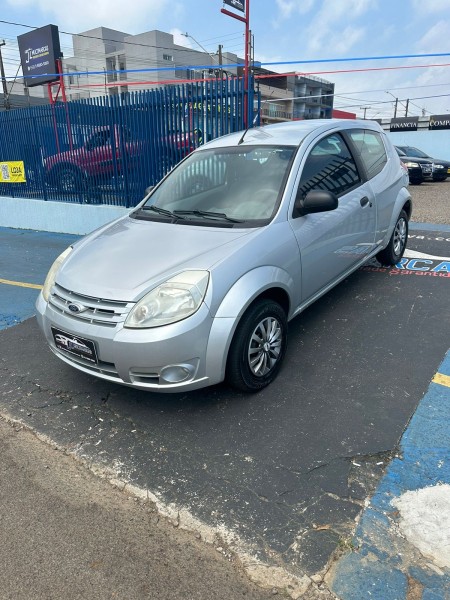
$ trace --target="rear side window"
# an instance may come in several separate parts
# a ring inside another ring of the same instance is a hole
[[[381,135],[375,132],[367,130],[350,130],[348,134],[355,146],[365,167],[369,179],[371,179],[381,172],[387,162],[387,156]]]
[[[343,138],[338,134],[333,134],[323,139],[315,145],[306,160],[303,169],[299,186],[298,197],[305,197],[310,190],[327,190],[337,195],[341,195],[352,189],[361,183],[361,181],[356,164]]]

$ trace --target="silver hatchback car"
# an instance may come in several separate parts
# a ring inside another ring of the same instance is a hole
[[[408,175],[390,141],[376,123],[368,121],[314,120],[273,125],[222,137],[205,145],[180,162],[128,215],[92,233],[66,250],[53,264],[36,304],[39,323],[53,352],[64,362],[82,371],[110,381],[147,390],[173,392],[196,389],[226,380],[243,391],[257,391],[272,382],[279,372],[287,347],[287,322],[372,257],[387,265],[398,263],[405,249],[412,204],[408,188]]]

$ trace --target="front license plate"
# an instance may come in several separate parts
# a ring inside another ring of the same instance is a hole
[[[449,167],[447,173],[450,174],[450,169]]]
[[[55,344],[58,349],[89,361],[96,364],[98,362],[96,350],[94,342],[68,333],[52,327],[52,332]]]

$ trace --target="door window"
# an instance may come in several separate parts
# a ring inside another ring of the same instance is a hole
[[[305,197],[310,190],[327,190],[339,196],[344,194],[359,185],[361,181],[357,166],[343,138],[338,134],[333,134],[323,139],[315,145],[307,158],[302,171],[297,197]]]
[[[352,130],[347,133],[354,143],[357,151],[359,154],[367,172],[368,179],[371,179],[381,172],[381,171],[387,162],[387,157],[384,145],[380,134],[367,130]]]

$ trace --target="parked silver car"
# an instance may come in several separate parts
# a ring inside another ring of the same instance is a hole
[[[191,154],[164,178],[130,214],[92,233],[66,250],[52,266],[36,305],[39,323],[53,352],[63,361],[85,372],[110,381],[148,390],[171,392],[196,389],[225,380],[243,391],[257,391],[273,381],[280,369],[287,348],[287,322],[372,257],[385,264],[396,264],[404,252],[413,202],[407,189],[408,175],[390,141],[376,123],[367,121],[312,120],[279,124],[230,135],[211,142]]]

